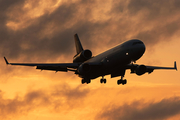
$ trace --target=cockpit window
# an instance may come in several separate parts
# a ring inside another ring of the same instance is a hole
[[[133,45],[138,44],[143,44],[143,42],[139,41],[138,42],[134,42]]]

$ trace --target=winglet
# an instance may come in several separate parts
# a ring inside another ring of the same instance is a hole
[[[176,60],[174,63],[174,69],[176,69],[177,70]]]
[[[7,65],[10,64],[7,60],[5,56],[4,59]]]

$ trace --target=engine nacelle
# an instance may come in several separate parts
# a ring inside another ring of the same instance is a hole
[[[136,67],[135,72],[136,74],[140,76],[141,75],[145,74],[147,71],[147,69],[145,65],[140,65]]]
[[[85,74],[89,72],[91,68],[91,67],[88,63],[84,63],[80,65],[78,69],[79,74]]]
[[[82,52],[74,56],[73,61],[73,63],[78,62],[83,62],[91,58],[92,56],[92,52],[89,50],[83,50]]]

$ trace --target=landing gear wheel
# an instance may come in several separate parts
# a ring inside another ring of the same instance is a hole
[[[126,78],[125,80],[122,80],[122,85],[126,84],[127,82]]]
[[[120,79],[120,80],[117,81],[117,83],[118,85],[122,83],[124,81]]]
[[[81,81],[82,84],[87,83],[88,85],[91,81],[92,80],[83,78]]]
[[[105,79],[100,79],[100,83],[102,84],[104,80]]]
[[[89,79],[87,79],[86,82],[88,84],[92,81]]]
[[[83,85],[85,83],[85,79],[82,79],[81,82]]]
[[[105,85],[107,81],[106,80],[105,78],[104,81]]]
[[[125,85],[127,82],[126,78],[125,80],[120,79],[120,80],[117,81],[118,86],[120,84]]]
[[[102,79],[104,78],[100,79],[100,83],[103,84],[101,83],[106,83],[106,79]]]

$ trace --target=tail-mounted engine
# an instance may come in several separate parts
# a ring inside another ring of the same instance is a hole
[[[89,50],[83,50],[83,51],[76,55],[75,55],[73,59],[73,63],[82,62],[83,62],[91,58],[92,56],[92,52]]]

